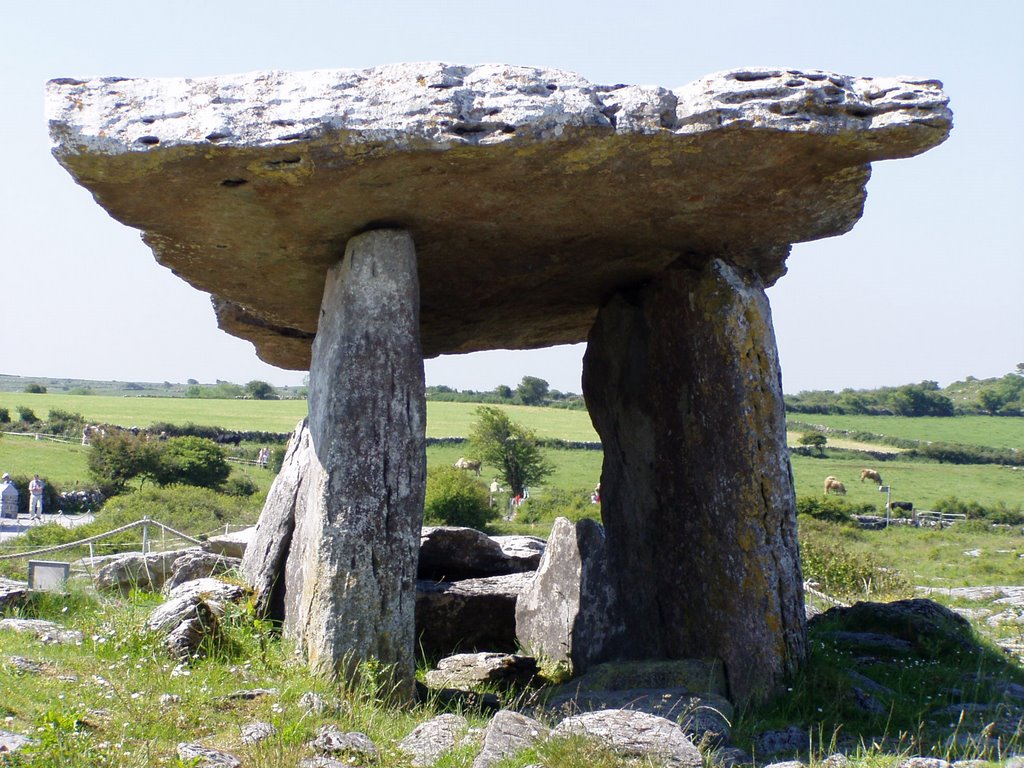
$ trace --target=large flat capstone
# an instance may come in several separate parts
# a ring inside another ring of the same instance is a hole
[[[528,348],[585,340],[598,308],[615,293],[644,283],[680,259],[698,269],[715,256],[756,272],[767,285],[784,273],[789,244],[844,233],[861,215],[870,161],[916,155],[946,139],[952,116],[938,81],[844,76],[818,70],[748,69],[719,73],[673,91],[653,86],[596,85],[564,71],[500,65],[466,66],[427,63],[301,73],[270,72],[202,79],[59,79],[48,84],[48,109],[54,155],[114,218],[141,230],[157,259],[196,287],[211,293],[222,329],[252,341],[263,360],[287,368],[308,369],[326,275],[354,234],[383,226],[407,230],[416,244],[421,295],[421,341],[425,356],[495,348]]]

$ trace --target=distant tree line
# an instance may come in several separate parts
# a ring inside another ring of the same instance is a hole
[[[971,377],[942,389],[933,381],[867,390],[844,389],[838,393],[830,390],[806,391],[784,397],[786,410],[791,413],[893,415],[914,417],[923,416],[985,415],[1014,416],[1024,415],[1024,363],[1017,365],[1017,371],[998,378],[982,380]]]
[[[583,395],[551,389],[547,381],[538,377],[524,376],[518,386],[514,389],[507,385],[500,385],[489,391],[459,390],[443,385],[426,387],[426,399],[434,401],[467,402],[495,405],[523,405],[553,407],[580,410],[586,410]]]

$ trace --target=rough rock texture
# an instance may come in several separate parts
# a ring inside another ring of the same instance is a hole
[[[680,263],[643,289],[619,295],[603,307],[592,330],[584,360],[583,388],[592,420],[603,441],[602,512],[607,539],[608,572],[617,590],[624,626],[637,629],[605,658],[722,658],[734,699],[767,695],[804,658],[806,627],[796,531],[795,497],[787,447],[780,374],[768,303],[760,278],[717,259],[696,270]]]
[[[629,710],[604,710],[597,712],[590,712],[563,720],[551,732],[551,737],[582,736],[594,739],[621,754],[634,757],[652,757],[668,768],[700,768],[703,764],[701,755],[690,740],[675,723],[667,719],[642,712]]]
[[[140,553],[130,553],[122,555],[98,569],[93,578],[96,589],[116,589],[124,593],[134,589],[145,589],[159,591],[172,573],[173,567],[177,559],[187,554],[193,554],[202,551],[196,548],[144,554]]]
[[[223,574],[238,568],[242,561],[236,557],[230,557],[206,551],[196,551],[183,555],[175,560],[172,566],[171,575],[163,585],[163,591],[170,592],[180,585],[196,580]]]
[[[306,419],[298,423],[287,445],[281,470],[275,478],[250,541],[242,558],[241,569],[242,577],[255,592],[255,605],[257,612],[279,621],[284,621],[285,605],[285,564],[291,547],[297,509],[305,504],[308,493],[308,487],[316,460]]]
[[[428,655],[440,656],[477,650],[513,652],[516,648],[516,601],[533,574],[511,574],[507,575],[448,582],[416,581],[416,625],[417,645]]]
[[[24,601],[28,590],[26,582],[23,582],[0,578],[0,611],[19,604]]]
[[[305,504],[297,516],[285,573],[285,635],[296,640],[313,669],[324,673],[353,672],[359,662],[372,658],[392,667],[398,695],[412,699],[414,676],[416,576],[426,473],[424,368],[418,341],[419,320],[416,252],[408,234],[399,230],[374,230],[349,240],[344,258],[328,275],[310,373],[309,430],[315,461],[306,469],[311,475]]]
[[[518,640],[529,652],[550,662],[568,664],[575,674],[580,674],[595,662],[611,655],[609,650],[623,643],[626,630],[615,603],[616,597],[608,571],[605,535],[601,524],[586,518],[574,524],[565,518],[556,518],[536,576],[527,583],[516,605],[516,632]]]
[[[178,757],[187,764],[194,764],[201,768],[241,768],[242,762],[237,758],[229,753],[197,744],[187,743],[178,743],[176,750]]]
[[[789,244],[844,233],[861,215],[870,161],[916,155],[945,140],[952,116],[938,81],[844,76],[828,72],[757,68],[718,73],[673,91],[651,86],[596,85],[565,71],[502,65],[461,66],[434,62],[306,73],[267,72],[199,79],[60,79],[49,82],[47,107],[54,155],[113,217],[140,230],[160,261],[195,286],[212,294],[222,329],[254,341],[262,358],[282,367],[307,369],[325,275],[352,236],[383,221],[410,231],[417,244],[422,296],[422,346],[427,356],[492,348],[526,348],[584,340],[599,306],[617,290],[644,282],[681,257],[695,266],[726,252],[770,283],[782,273]]]
[[[76,630],[69,630],[60,625],[50,621],[38,619],[4,618],[0,620],[0,631],[7,630],[34,635],[42,644],[81,644],[83,640],[83,632]]]
[[[489,721],[484,732],[482,748],[472,763],[472,768],[490,768],[505,759],[547,737],[550,729],[538,721],[517,712],[509,710],[501,710]]]
[[[469,722],[461,715],[446,713],[437,716],[419,725],[397,744],[398,751],[408,755],[414,768],[424,768],[432,765],[445,753],[453,749],[463,742],[469,730]]]

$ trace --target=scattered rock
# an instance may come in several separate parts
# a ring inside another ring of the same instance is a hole
[[[344,763],[335,759],[323,756],[317,756],[310,758],[305,758],[298,763],[298,768],[354,768],[351,764]]]
[[[550,733],[553,738],[564,736],[584,736],[592,738],[620,754],[632,757],[652,757],[663,762],[667,768],[700,768],[703,764],[700,753],[689,739],[676,724],[669,720],[643,712],[627,710],[606,710],[587,713],[562,720]]]
[[[222,697],[225,700],[251,700],[265,696],[274,696],[278,693],[277,689],[269,688],[256,688],[252,689],[237,690]]]
[[[178,757],[185,762],[197,760],[196,768],[241,768],[242,764],[240,760],[229,753],[191,743],[178,743],[177,748]]]
[[[17,672],[27,674],[38,674],[42,672],[44,668],[42,664],[20,656],[11,656],[8,661],[9,665]]]
[[[176,599],[185,597],[192,598],[200,598],[211,604],[212,608],[221,616],[223,603],[239,601],[246,593],[242,587],[212,578],[207,577],[188,581],[179,584],[169,591],[169,598]]]
[[[332,755],[344,755],[362,760],[375,761],[378,755],[378,750],[375,744],[366,734],[359,732],[345,732],[334,725],[324,725],[318,731],[316,737],[312,743],[312,747],[323,754]]]
[[[501,709],[489,722],[484,731],[482,749],[473,762],[472,768],[490,768],[501,761],[547,737],[549,729],[538,721],[516,712]]]
[[[82,632],[75,630],[68,630],[53,622],[38,619],[0,618],[0,630],[8,629],[13,631],[34,634],[42,644],[80,644],[83,640]]]
[[[431,688],[472,688],[485,684],[509,687],[515,686],[524,687],[534,683],[539,670],[535,659],[528,656],[509,654],[480,652],[473,654],[460,654],[442,659],[438,663],[437,668],[426,673],[425,682]]]
[[[146,625],[149,630],[164,635],[164,644],[172,656],[182,661],[186,661],[194,656],[205,638],[215,636],[219,628],[216,610],[201,597],[195,594],[187,594],[180,597],[171,598],[155,608],[148,617]]]
[[[34,743],[34,739],[15,733],[0,729],[0,755],[16,752],[26,745]]]
[[[322,714],[328,710],[329,706],[327,702],[320,694],[313,692],[306,692],[299,698],[298,703],[299,707],[305,712],[318,715]]]
[[[158,702],[161,706],[169,706],[173,704],[177,704],[181,702],[181,696],[177,694],[165,694],[160,695]]]
[[[469,729],[469,722],[460,715],[445,713],[437,716],[419,725],[407,736],[398,743],[398,749],[410,757],[413,768],[425,768],[432,765],[445,753],[459,746],[465,739]]]
[[[278,732],[277,728],[271,724],[266,722],[255,722],[243,726],[241,730],[241,740],[243,744],[250,745],[264,741],[276,735]]]

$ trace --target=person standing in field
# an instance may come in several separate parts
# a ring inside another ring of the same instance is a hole
[[[43,503],[43,494],[44,484],[37,473],[29,484],[29,519],[42,521]]]

